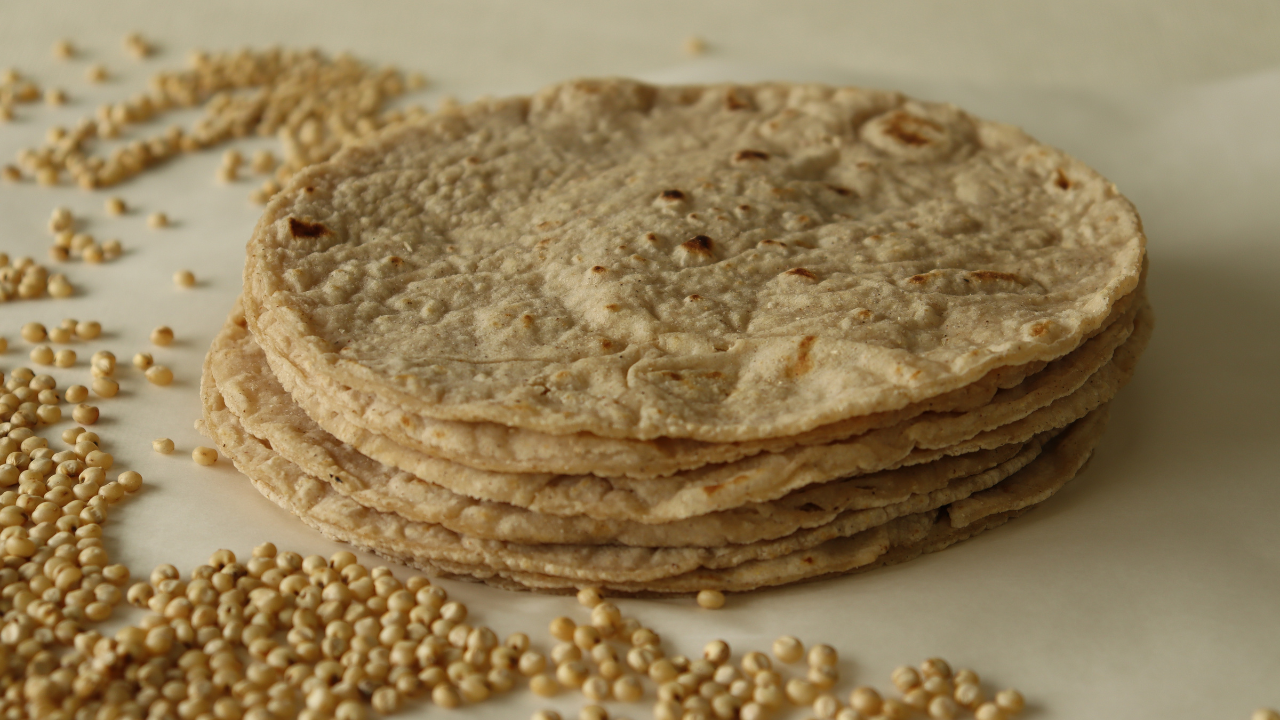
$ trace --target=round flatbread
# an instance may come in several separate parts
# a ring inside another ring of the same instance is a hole
[[[410,521],[394,513],[381,512],[362,506],[278,455],[267,443],[247,433],[222,400],[206,364],[201,386],[206,429],[225,454],[265,495],[331,537],[354,543],[413,566],[532,588],[565,589],[589,584],[625,592],[686,593],[708,588],[741,591],[850,571],[874,564],[892,549],[923,543],[936,528],[951,528],[939,508],[977,493],[978,502],[969,509],[952,542],[985,529],[984,519],[1012,515],[1048,497],[1073,477],[1087,461],[1107,422],[1107,407],[1095,410],[1054,440],[1041,456],[990,489],[956,488],[918,496],[891,511],[884,509],[874,521],[837,522],[775,541],[720,548],[632,548],[616,546],[533,545],[469,538],[436,524]]]
[[[1145,244],[1138,215],[1112,184],[1084,165],[1006,125],[979,120],[947,105],[917,102],[892,93],[795,85],[655,87],[630,80],[562,83],[532,96],[476,103],[383,135],[301,172],[269,206],[251,239],[245,271],[245,316],[265,351],[296,363],[303,373],[387,400],[408,416],[630,439],[681,438],[721,443],[790,436],[845,419],[892,410],[965,387],[997,368],[1054,359],[1077,347],[1139,283]],[[389,425],[390,413],[369,419]]]

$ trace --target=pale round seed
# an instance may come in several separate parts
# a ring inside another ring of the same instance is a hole
[[[172,440],[168,438],[159,438],[152,441],[152,447],[155,452],[166,455],[171,454],[174,450],[174,444]]]
[[[934,720],[955,720],[959,712],[959,707],[952,698],[945,696],[938,696],[929,701],[927,713]]]
[[[824,644],[820,644],[812,647],[808,653],[808,662],[811,667],[830,666],[837,665],[839,660],[837,651],[832,646]]]
[[[127,206],[123,198],[117,197],[111,197],[104,202],[104,207],[107,214],[115,216],[123,215],[127,210]]]
[[[166,386],[171,384],[173,380],[173,374],[171,370],[163,365],[154,365],[147,369],[145,373],[146,379],[151,383],[158,386]]]
[[[719,609],[723,607],[725,603],[725,597],[723,593],[717,590],[711,589],[705,589],[698,592],[696,600],[698,605],[705,609]]]
[[[978,706],[974,713],[975,720],[1006,720],[1007,716],[1006,712],[993,702],[985,702]],[[1255,720],[1259,720],[1255,714]],[[1280,719],[1279,715],[1276,719]]]
[[[644,691],[643,686],[638,678],[633,675],[623,675],[614,681],[612,689],[614,697],[621,702],[634,702],[638,701],[643,697]]]
[[[95,378],[92,382],[92,388],[94,393],[101,397],[108,398],[115,397],[119,391],[119,383],[112,379],[105,376],[100,378]]]
[[[945,677],[928,677],[924,682],[921,687],[932,696],[937,696],[941,695],[948,696],[952,695],[954,688],[949,678]]]
[[[174,334],[171,328],[167,326],[159,326],[153,330],[150,336],[151,342],[155,345],[163,347],[171,345],[174,339]]]
[[[785,688],[786,697],[795,704],[800,705],[811,705],[818,695],[818,690],[814,685],[806,680],[798,678],[793,678],[787,681]]]
[[[196,283],[196,279],[193,273],[189,270],[180,270],[174,273],[173,280],[178,287],[187,288],[193,287]]]
[[[923,711],[927,709],[931,697],[928,692],[921,687],[916,687],[902,694],[902,701],[908,706],[917,710]]]
[[[883,703],[881,696],[874,688],[867,686],[861,686],[856,688],[851,692],[849,702],[850,707],[867,716],[873,716],[880,713]]]
[[[960,706],[971,710],[982,704],[984,700],[983,691],[979,685],[971,683],[958,683],[955,687],[953,698]]]
[[[540,673],[530,678],[530,690],[536,695],[543,697],[550,697],[558,694],[561,688],[555,677],[547,673]]]
[[[703,656],[705,660],[710,662],[714,666],[722,666],[731,658],[731,649],[727,642],[720,640],[713,640],[704,646]],[[715,672],[713,668],[712,672],[713,676]]]
[[[896,668],[891,675],[891,680],[894,686],[901,692],[906,692],[914,688],[919,687],[922,681],[919,672],[913,667],[904,665]]]
[[[576,628],[576,623],[570,618],[562,616],[553,619],[549,626],[549,632],[555,639],[563,641],[572,641],[574,632]]]
[[[39,323],[31,322],[23,325],[21,329],[21,336],[28,342],[36,343],[44,341],[48,335],[45,326]]]
[[[950,665],[944,660],[940,658],[929,658],[922,663],[920,667],[921,673],[924,678],[952,678],[952,673]]]
[[[54,351],[49,347],[41,344],[30,351],[29,356],[32,362],[41,365],[50,365],[54,363],[55,357]]]
[[[1015,714],[1021,712],[1025,706],[1025,701],[1021,693],[1015,689],[1007,689],[996,693],[994,699],[996,704],[1003,710],[1010,714]]]
[[[143,484],[143,478],[141,474],[135,471],[126,471],[117,476],[117,481],[122,488],[129,493],[133,493],[139,491]]]
[[[797,662],[804,657],[804,648],[802,642],[798,639],[792,636],[781,636],[773,642],[772,649],[774,656],[784,663],[793,663]]]
[[[72,414],[74,421],[82,425],[91,425],[97,422],[99,418],[99,411],[97,407],[91,405],[80,403],[73,409]]]
[[[88,398],[88,389],[81,385],[74,385],[67,388],[64,394],[64,399],[70,403],[79,403]]]
[[[75,333],[77,337],[83,340],[90,340],[95,339],[101,335],[101,325],[96,321],[82,321],[75,324]]]
[[[218,453],[216,449],[208,447],[201,446],[195,448],[192,452],[192,459],[198,464],[204,466],[210,466],[216,463],[218,459]]]
[[[147,219],[147,224],[150,228],[157,229],[167,227],[169,224],[169,218],[164,212],[152,212]]]
[[[833,720],[842,707],[840,701],[834,696],[830,694],[824,694],[817,697],[813,702],[812,707],[815,717],[819,720]]]
[[[144,371],[151,367],[154,363],[152,356],[148,353],[141,353],[141,352],[134,355],[132,359],[132,365],[136,368]]]
[[[585,607],[592,608],[598,605],[604,600],[601,592],[598,588],[590,587],[584,587],[579,590],[577,594],[578,602]]]
[[[66,368],[74,366],[76,359],[76,351],[69,349],[62,349],[55,352],[53,361],[56,366],[60,368]]]

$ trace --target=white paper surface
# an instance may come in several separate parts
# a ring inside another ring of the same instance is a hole
[[[734,597],[721,612],[699,611],[689,600],[620,602],[622,609],[660,632],[673,650],[695,655],[707,640],[723,637],[738,651],[766,648],[779,633],[832,644],[842,652],[842,697],[857,683],[887,688],[891,668],[937,655],[982,674],[990,691],[1013,684],[1027,694],[1033,718],[1244,718],[1258,705],[1280,706],[1280,410],[1280,293],[1280,216],[1274,208],[1280,187],[1280,67],[1199,84],[1089,89],[975,76],[940,81],[915,73],[884,74],[866,66],[766,65],[714,55],[633,68],[647,79],[670,81],[783,79],[872,84],[954,102],[978,114],[1022,125],[1036,137],[1074,153],[1110,177],[1141,211],[1150,241],[1149,292],[1158,317],[1155,335],[1133,382],[1116,401],[1108,435],[1084,474],[1039,509],[1006,526],[942,553],[865,575]],[[74,299],[0,304],[0,331],[11,343],[0,369],[29,364],[17,328],[31,319],[55,325],[62,317],[100,320],[104,338],[74,346],[82,360],[75,369],[53,372],[61,384],[88,383],[87,356],[104,347],[122,359],[120,397],[103,401],[99,430],[119,465],[143,472],[149,489],[119,506],[107,525],[108,549],[140,575],[164,561],[188,570],[221,546],[243,553],[265,539],[298,551],[329,554],[339,549],[257,495],[225,460],[208,470],[189,461],[191,447],[209,443],[194,432],[200,362],[239,289],[243,247],[259,209],[245,200],[253,184],[216,185],[217,152],[183,158],[108,193],[0,184],[0,251],[44,259],[50,239],[43,227],[53,206],[68,205],[98,239],[120,237],[129,252],[102,267],[69,264],[65,270],[80,291]],[[0,127],[0,163],[40,139],[48,124],[70,124],[101,102],[141,91],[150,72],[179,65],[185,46],[169,45],[155,60],[136,65],[119,52],[120,27],[146,20],[138,13],[97,28],[84,21],[72,38],[88,50],[76,63],[55,63],[46,49],[66,31],[32,26],[0,33],[0,66],[17,65],[47,84],[68,87],[74,102],[69,107],[18,106],[19,121]],[[571,599],[502,592],[461,582],[445,586],[499,633],[525,630],[547,649],[546,623],[555,615],[585,616]],[[578,694],[544,701],[523,690],[458,716],[523,718],[539,707],[556,707],[569,718],[584,701]],[[562,62],[556,75],[469,86],[450,80],[450,67],[423,67],[450,92],[519,91],[584,71]],[[178,377],[168,389],[150,386],[126,362],[136,351],[150,351]],[[207,48],[241,45],[240,23],[204,16]],[[90,60],[107,62],[118,78],[104,86],[88,86],[81,77]],[[492,63],[517,68],[522,58],[502,55],[502,37],[519,29],[495,23]],[[149,347],[148,331],[160,323],[173,326],[179,341],[169,349]],[[106,217],[101,204],[109,193],[124,196],[137,210],[121,218]],[[340,19],[299,19],[306,37],[331,35]],[[194,269],[201,283],[193,290],[175,289],[170,276],[178,268]],[[357,43],[371,57],[418,69],[403,57],[378,56],[378,43],[363,34]],[[294,29],[256,27],[242,34],[286,43]],[[175,227],[150,231],[144,217],[154,209],[169,213]],[[151,453],[150,439],[173,437],[179,450],[169,458]],[[179,40],[196,32],[171,14],[166,20]],[[647,718],[648,707],[611,705],[618,713]],[[255,140],[238,146],[244,151],[273,144]],[[813,59],[796,45],[798,64]]]

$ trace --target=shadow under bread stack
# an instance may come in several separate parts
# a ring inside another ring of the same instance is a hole
[[[202,387],[206,432],[263,493],[323,533],[424,570],[518,588],[566,590],[589,586],[636,594],[742,591],[875,567],[942,548],[1009,520],[1049,497],[1081,470],[1106,425],[1108,403],[1132,374],[1154,322],[1143,291],[1146,242],[1134,207],[1094,170],[1011,127],[889,92],[788,84],[658,87],[625,80],[580,80],[534,94],[445,109],[417,123],[396,127],[299,173],[266,210],[248,246],[243,295],[207,357]]]

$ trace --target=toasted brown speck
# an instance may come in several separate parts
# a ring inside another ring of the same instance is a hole
[[[886,123],[884,131],[888,135],[907,145],[916,146],[922,146],[935,142],[923,132],[927,129],[931,129],[940,133],[943,129],[938,123],[900,111],[893,114]]]
[[[713,250],[713,240],[705,235],[698,235],[682,243],[681,247],[691,254],[711,257]]]
[[[591,272],[598,274],[606,273],[608,269],[604,266],[596,265],[591,268]]]
[[[770,156],[767,152],[747,149],[736,151],[732,157],[732,162],[743,162],[759,160],[760,161],[768,160]]]
[[[817,276],[811,271],[805,268],[799,267],[785,271],[785,275],[795,276],[809,279],[816,280]]]
[[[1025,283],[1020,277],[1014,274],[996,271],[982,270],[967,273],[967,278],[980,282],[997,281],[1003,280],[1023,284]]]
[[[678,201],[686,199],[685,193],[677,189],[673,189],[667,190],[661,192],[659,197],[664,200],[671,201]]]
[[[827,187],[837,194],[846,197],[851,197],[857,194],[851,189],[840,186],[828,184]]]
[[[735,111],[740,110],[750,109],[751,105],[749,101],[743,98],[739,97],[735,90],[729,90],[725,96],[725,105],[726,109]]]
[[[804,336],[798,345],[797,354],[795,361],[788,365],[785,373],[787,377],[795,378],[805,374],[811,370],[813,366],[810,350],[816,341],[816,336]]]
[[[1072,188],[1072,183],[1061,168],[1056,170],[1055,185],[1061,189],[1066,190]]]
[[[315,238],[330,234],[330,230],[326,226],[321,223],[313,223],[289,217],[289,229],[292,236],[296,238]]]

